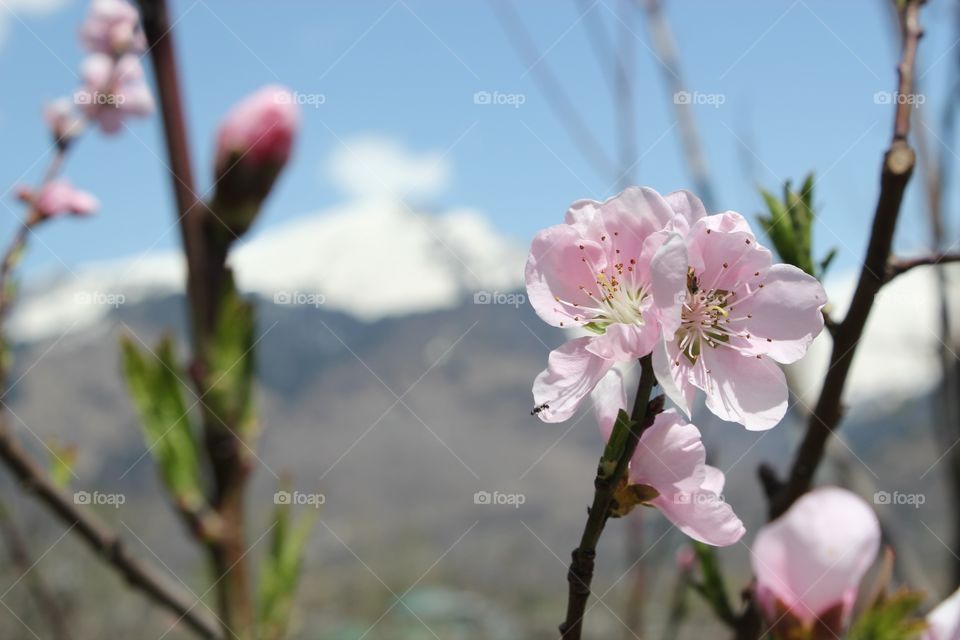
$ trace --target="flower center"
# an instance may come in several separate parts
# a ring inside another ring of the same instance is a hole
[[[731,300],[735,293],[720,289],[702,290],[699,285],[699,281],[691,267],[687,276],[688,286],[685,300],[681,313],[681,325],[676,334],[677,343],[682,354],[693,364],[698,360],[704,345],[714,348],[729,341],[731,333],[729,328]]]
[[[642,310],[642,303],[647,294],[646,287],[642,286],[638,289],[626,287],[616,276],[608,277],[604,272],[597,275],[596,281],[601,295],[601,312],[596,320],[612,323],[643,325],[644,321]]]

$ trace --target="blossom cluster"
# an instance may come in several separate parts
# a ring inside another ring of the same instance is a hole
[[[668,398],[689,418],[698,389],[704,393],[707,409],[722,419],[739,423],[749,430],[766,430],[776,425],[787,412],[788,389],[780,365],[798,361],[824,326],[822,311],[827,296],[818,281],[795,266],[774,263],[771,252],[758,242],[744,216],[732,211],[708,215],[701,201],[689,191],[679,191],[663,196],[650,188],[631,187],[603,203],[585,199],[572,204],[563,223],[542,230],[534,237],[525,272],[528,297],[537,314],[549,324],[586,333],[570,340],[549,355],[547,368],[533,382],[535,413],[547,423],[570,419],[592,392],[599,421],[608,423],[627,402],[616,364],[649,356],[659,384]],[[734,544],[744,533],[742,524],[719,497],[724,474],[706,464],[699,429],[683,421],[678,411],[661,413],[642,436],[630,469],[631,481],[651,485],[659,495],[650,502],[690,536],[713,545]]]

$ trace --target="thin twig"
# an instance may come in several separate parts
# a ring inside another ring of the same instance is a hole
[[[689,94],[680,72],[679,53],[670,26],[665,17],[659,0],[643,0],[652,47],[656,53],[677,119],[685,161],[696,191],[709,210],[713,210],[715,193],[702,143],[693,113],[693,105],[689,102],[679,99],[681,95]]]
[[[538,50],[536,45],[509,0],[489,0],[494,12],[511,44],[536,81],[548,104],[579,150],[601,176],[605,177],[617,174],[614,166],[576,110],[566,92]]]
[[[663,408],[663,396],[650,399],[656,380],[653,370],[651,356],[646,356],[640,360],[641,374],[631,417],[634,424],[626,446],[613,473],[607,477],[598,472],[594,482],[595,494],[579,545],[572,553],[572,559],[568,572],[569,591],[566,617],[560,628],[562,640],[580,640],[587,601],[589,597],[597,545],[609,516],[616,488],[626,473],[643,431],[651,425],[655,417]]]
[[[884,284],[890,281],[894,278],[914,268],[922,266],[933,266],[946,264],[960,261],[960,254],[954,253],[939,252],[930,255],[913,258],[892,258],[888,261]]]

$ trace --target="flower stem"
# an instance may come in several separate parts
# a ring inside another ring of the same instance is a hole
[[[559,627],[562,640],[580,640],[587,601],[589,597],[597,545],[609,516],[615,490],[620,480],[626,473],[643,431],[651,425],[655,416],[663,409],[663,396],[650,400],[656,380],[650,355],[640,359],[641,375],[631,416],[633,423],[626,446],[613,473],[606,477],[598,472],[594,482],[595,494],[581,538],[579,546],[573,550],[567,579],[569,586],[566,619]]]

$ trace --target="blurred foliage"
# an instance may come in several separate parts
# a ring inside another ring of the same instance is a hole
[[[914,640],[920,637],[927,625],[918,612],[925,596],[920,592],[901,589],[889,596],[881,597],[856,620],[847,636],[848,640]]]
[[[825,273],[836,254],[837,249],[831,249],[823,259],[816,263],[812,256],[812,239],[813,223],[816,217],[813,201],[814,174],[810,172],[805,179],[799,192],[793,191],[790,180],[785,182],[781,199],[764,189],[759,190],[767,206],[769,216],[759,215],[758,219],[783,262],[796,266],[812,276],[822,280]]]
[[[253,306],[238,295],[228,270],[226,274],[228,279],[221,302],[218,327],[214,334],[208,357],[209,370],[206,375],[206,392],[204,406],[218,417],[218,421],[237,431],[238,436],[251,437],[255,421],[252,398],[255,367],[254,345],[255,321]]]
[[[203,501],[198,449],[182,393],[182,374],[175,360],[172,340],[169,336],[162,339],[155,352],[145,355],[127,337],[121,340],[126,380],[134,403],[140,415],[143,430],[148,449],[158,464],[164,483],[176,501],[192,509],[199,507]]]
[[[721,620],[731,622],[735,620],[736,616],[730,603],[716,552],[716,548],[697,541],[691,541],[700,572],[700,579],[691,579],[691,585],[707,602]]]
[[[292,521],[290,501],[277,501],[275,512],[275,524],[272,532],[271,547],[262,562],[258,588],[257,611],[258,637],[264,640],[281,640],[285,637],[292,613],[307,540],[313,525],[314,516],[308,512],[299,518],[296,522]],[[282,487],[285,492],[289,487]]]
[[[74,445],[65,445],[56,440],[47,440],[48,462],[48,470],[51,481],[60,489],[66,489],[70,487],[77,456],[77,447]]]

